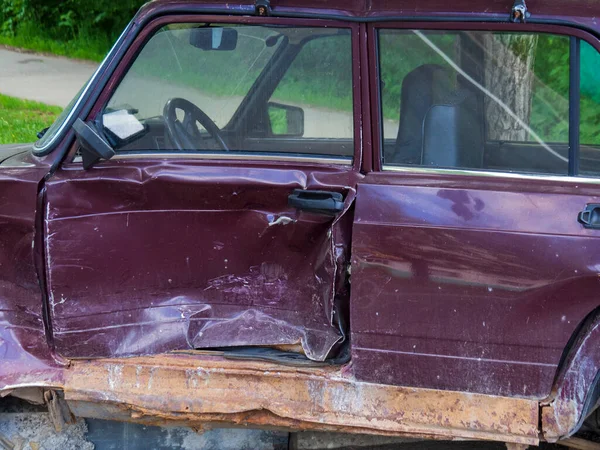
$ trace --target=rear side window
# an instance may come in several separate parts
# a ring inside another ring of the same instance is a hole
[[[594,83],[587,80],[585,64],[591,65],[589,77],[599,73],[598,54],[591,46],[571,37],[544,33],[491,32],[485,31],[432,31],[383,29],[378,34],[379,48],[380,92],[383,135],[383,161],[386,166],[416,166],[566,175],[585,174],[600,174],[600,135],[598,131],[598,99],[594,99]],[[580,96],[574,96],[571,90],[574,82],[572,64],[579,64],[578,52],[581,56]],[[581,121],[573,123],[573,108],[580,109]],[[572,141],[579,151],[570,150]],[[576,146],[579,137],[582,145]]]

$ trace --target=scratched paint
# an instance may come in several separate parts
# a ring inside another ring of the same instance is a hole
[[[600,339],[600,311],[596,311],[587,318],[573,344],[557,377],[555,390],[550,398],[543,402],[542,413],[542,425],[545,439],[552,441],[569,437],[577,431],[585,417],[590,411],[585,408],[594,407],[593,403],[597,400],[590,397],[597,377],[600,372],[600,351],[598,347],[598,339]]]
[[[226,170],[209,163],[171,161],[147,163],[137,162],[112,164],[108,162],[90,172],[77,169],[59,171],[47,184],[47,236],[48,282],[55,342],[58,352],[69,357],[99,357],[153,354],[173,350],[234,346],[272,346],[300,344],[306,357],[319,361],[334,356],[335,349],[344,338],[338,324],[334,298],[347,303],[347,267],[349,236],[343,229],[345,218],[336,223],[332,217],[302,213],[287,205],[287,197],[295,188],[343,191],[350,206],[353,196],[353,173],[346,170],[325,168],[320,171],[232,167]]]
[[[58,373],[58,365],[48,346],[42,306],[42,293],[38,282],[37,261],[42,271],[44,262],[39,259],[39,247],[35,246],[35,225],[39,182],[48,171],[48,161],[33,159],[29,153],[21,153],[29,148],[21,146],[0,146],[0,159],[5,160],[0,166],[0,270],[0,389],[10,385],[32,383],[46,384],[54,381]]]
[[[578,189],[575,185],[557,186],[547,182],[497,182],[493,187],[487,179],[437,175],[434,186],[425,175],[375,174],[359,185],[352,241],[353,257],[351,311],[354,373],[360,380],[393,384],[542,399],[550,395],[563,351],[582,320],[600,304],[600,282],[595,268],[600,262],[600,243],[594,230],[586,230],[577,221],[578,211],[587,203],[597,203],[596,188]]]

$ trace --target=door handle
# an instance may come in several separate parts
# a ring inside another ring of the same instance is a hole
[[[600,229],[600,204],[588,204],[578,215],[578,220],[585,228],[596,229]]]
[[[288,197],[288,204],[298,209],[308,211],[313,213],[329,215],[336,215],[344,210],[344,202],[343,195],[337,192],[310,190],[295,189]]]

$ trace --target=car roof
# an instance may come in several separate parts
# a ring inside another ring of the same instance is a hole
[[[367,18],[371,19],[397,17],[452,17],[461,18],[494,17],[509,17],[515,0],[271,0],[270,4],[275,15],[305,15],[327,17]],[[526,0],[527,7],[533,19],[566,19],[578,17],[596,19],[600,14],[600,0]],[[212,10],[220,12],[243,13],[251,13],[254,9],[255,1],[239,1],[235,2],[208,0],[154,0],[143,9],[171,9],[182,10],[187,7],[202,10]]]

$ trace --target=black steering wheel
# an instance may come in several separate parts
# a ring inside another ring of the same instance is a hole
[[[165,105],[163,112],[164,118],[168,132],[173,142],[179,150],[188,150],[197,149],[200,143],[203,139],[197,125],[197,121],[201,124],[224,151],[230,151],[222,136],[219,127],[199,107],[187,100],[182,98],[171,98]],[[184,117],[182,122],[178,120],[176,113],[177,109],[183,111]]]

